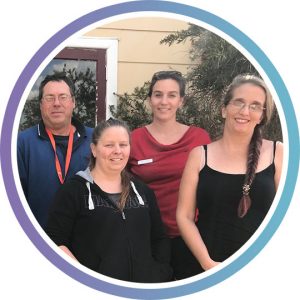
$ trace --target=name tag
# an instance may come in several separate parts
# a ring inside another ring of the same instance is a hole
[[[151,159],[148,159],[140,160],[137,162],[138,164],[139,165],[152,163],[153,161],[152,157]]]

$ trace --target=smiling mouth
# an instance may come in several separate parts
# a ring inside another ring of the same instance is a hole
[[[236,122],[241,124],[245,124],[249,122],[249,120],[237,118],[235,120]]]

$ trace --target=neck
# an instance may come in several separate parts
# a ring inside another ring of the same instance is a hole
[[[165,132],[169,134],[170,132],[177,131],[179,126],[181,126],[181,124],[175,120],[166,121],[162,121],[156,120],[152,122],[148,127],[152,128],[151,129],[161,133],[163,133]]]
[[[227,135],[225,132],[223,136],[220,140],[220,142],[224,150],[233,153],[238,153],[242,154],[244,153],[248,153],[248,148],[250,143],[251,137],[249,139],[249,136],[237,136]]]
[[[95,165],[95,166],[91,171],[92,176],[95,178],[97,178],[110,181],[116,181],[121,179],[121,175],[119,171],[113,172],[108,172],[100,168],[99,166]]]
[[[111,193],[116,193],[121,192],[122,189],[121,184],[121,176],[119,172],[111,173],[104,172],[104,171],[95,166],[91,172],[91,174],[95,183],[103,190],[106,192]]]
[[[64,136],[69,136],[70,132],[71,127],[72,128],[74,129],[76,128],[72,125],[69,125],[65,127],[61,128],[57,128],[49,127],[45,125],[45,126],[53,135]]]

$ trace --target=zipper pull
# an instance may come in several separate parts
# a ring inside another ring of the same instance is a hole
[[[122,210],[122,217],[124,221],[126,219],[125,214]]]

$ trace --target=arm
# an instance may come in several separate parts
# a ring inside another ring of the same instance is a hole
[[[17,156],[18,170],[21,183],[24,194],[27,199],[27,175],[28,171],[26,167],[25,158],[25,152],[24,141],[20,135],[21,134],[19,134],[17,142]]]
[[[59,188],[56,194],[52,205],[49,211],[48,219],[45,230],[48,235],[53,241],[56,245],[60,247],[63,251],[71,257],[75,258],[71,250],[71,243],[72,235],[74,224],[79,208],[77,202],[79,190],[74,186],[75,182],[69,182],[71,183],[66,183]]]
[[[275,186],[276,190],[277,190],[279,183],[281,175],[282,168],[283,156],[283,145],[281,142],[277,142],[276,146],[275,159],[274,157],[275,167],[275,173],[274,178]]]
[[[171,254],[170,241],[165,232],[164,225],[162,221],[159,208],[157,204],[156,197],[154,193],[151,189],[148,189],[147,194],[147,200],[149,204],[150,215],[151,221],[151,243],[152,255],[155,260],[161,263],[165,263],[169,264],[170,262]]]
[[[203,147],[196,147],[191,151],[185,167],[181,181],[179,192],[179,197],[176,215],[177,223],[181,234],[185,242],[205,271],[219,263],[212,260],[204,243],[197,227],[194,221],[195,217],[196,203],[196,192],[198,181],[199,173],[202,167],[202,155]]]
[[[75,260],[77,261],[77,260],[70,250],[65,246],[63,245],[58,247],[69,256]]]

